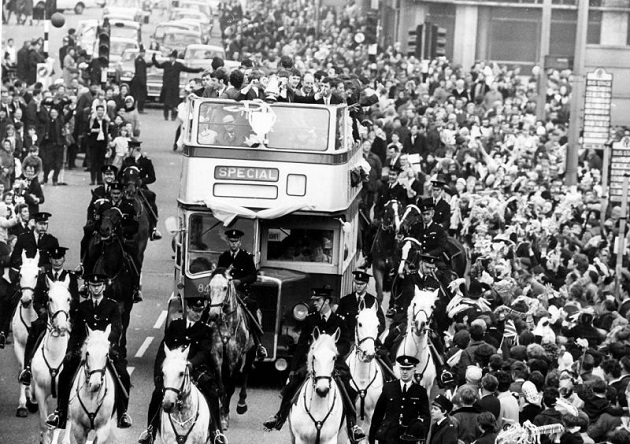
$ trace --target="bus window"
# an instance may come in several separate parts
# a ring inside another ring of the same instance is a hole
[[[302,108],[275,106],[271,108],[275,116],[275,122],[271,128],[270,132],[266,134],[269,148],[311,151],[326,151],[328,147],[329,129],[331,114],[328,109]],[[250,123],[247,109],[258,109],[255,103],[247,102],[248,108],[238,102],[234,103],[203,102],[199,108],[199,123],[197,141],[198,145],[215,145],[237,147],[252,146],[257,141],[255,132]],[[250,113],[255,116],[256,112]],[[255,117],[251,120],[255,122]]]
[[[332,230],[314,229],[300,229],[292,228],[276,227],[268,229],[267,240],[267,260],[274,261],[309,262],[325,263],[332,264],[334,251],[333,245],[334,239],[334,233]]]
[[[210,214],[197,213],[190,216],[188,225],[187,248],[188,257],[187,262],[188,273],[195,275],[199,274],[208,273],[215,268],[219,257],[222,253],[228,249],[228,245],[224,237],[225,228],[222,223]],[[245,235],[242,240],[242,248],[249,252],[253,252],[253,221],[249,220],[238,220],[231,228],[237,229],[243,231]]]

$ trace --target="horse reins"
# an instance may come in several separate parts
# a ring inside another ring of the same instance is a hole
[[[57,383],[56,379],[60,372],[60,370],[63,365],[63,359],[57,368],[52,367],[45,353],[46,343],[42,346],[42,356],[45,363],[48,369],[51,379],[51,395],[53,398],[57,398]],[[54,320],[56,316],[63,313],[69,320],[69,313],[64,310],[58,310],[52,314],[49,318],[48,322],[47,329],[50,335],[54,337],[54,332],[58,333],[56,337],[63,336],[62,332],[54,326]],[[50,307],[50,302],[48,304]]]
[[[196,413],[186,420],[181,422],[173,419],[172,417],[172,413],[168,413],[169,421],[178,444],[184,444],[187,440],[195,426],[200,414],[199,403],[199,399],[197,394],[197,408]],[[186,382],[188,380],[192,384],[190,377],[190,371],[188,365],[185,374],[179,389],[172,387],[164,387],[162,392],[173,391],[177,396],[177,402],[178,410],[181,410],[185,398],[186,398],[190,395],[191,391],[185,392]],[[183,428],[189,421],[193,421],[190,427],[186,433],[181,435],[176,431],[174,422]]]
[[[320,444],[321,436],[321,429],[326,421],[330,416],[334,408],[337,396],[337,392],[335,389],[333,396],[333,400],[329,410],[323,419],[324,420],[319,421],[314,418],[311,412],[308,407],[306,399],[306,389],[303,393],[303,398],[304,406],[305,410],[314,424],[316,429],[316,437],[315,444]],[[333,386],[332,385],[332,376],[316,376],[315,372],[313,372],[310,379],[314,379],[313,386],[314,388],[316,383],[319,379],[329,379],[329,387]]]
[[[87,359],[89,353],[86,353],[86,359],[83,365],[86,378],[83,385],[84,387],[89,381],[91,375],[101,373],[101,389],[99,390],[99,394],[102,389],[105,385],[105,390],[101,399],[96,408],[95,412],[90,412],[85,405],[80,395],[80,388],[77,384],[77,397],[81,406],[88,417],[90,421],[91,430],[95,430],[95,425],[94,421],[103,404],[108,391],[108,387],[106,387],[107,378],[105,378],[105,374],[107,370],[107,363],[103,368],[94,370],[89,370],[89,365]]]
[[[368,390],[375,381],[378,375],[378,367],[376,366],[373,378],[370,381],[365,388],[361,389],[358,384],[355,380],[351,373],[350,375],[351,381],[355,385],[358,394],[360,398],[360,409],[361,419],[364,420],[365,418],[365,399]],[[360,348],[360,344],[370,339],[376,342],[376,339],[372,337],[365,337],[357,342],[354,348],[364,356],[364,351]],[[364,362],[362,358],[358,358]]]

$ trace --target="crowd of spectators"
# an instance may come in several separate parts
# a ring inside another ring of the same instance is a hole
[[[342,10],[324,7],[318,12],[310,1],[250,1],[245,12],[235,0],[222,4],[219,23],[228,59],[240,60],[240,67],[228,72],[222,60],[215,60],[213,68],[191,81],[189,92],[203,96],[319,103],[347,103],[355,120],[355,138],[361,145],[371,172],[366,180],[362,209],[369,219],[381,212],[378,207],[388,176],[403,187],[402,204],[415,204],[419,198],[431,196],[433,179],[443,180],[451,210],[445,228],[468,248],[471,266],[466,282],[454,286],[448,314],[453,323],[446,337],[446,367],[453,376],[442,381],[457,409],[453,412],[461,442],[489,442],[505,422],[565,425],[561,442],[595,442],[630,443],[630,433],[624,426],[628,419],[627,387],[630,380],[630,282],[625,249],[620,276],[615,273],[617,261],[615,242],[623,215],[619,206],[602,207],[602,153],[592,149],[579,151],[578,187],[564,186],[572,73],[568,71],[549,71],[543,120],[536,117],[538,73],[481,61],[467,68],[439,59],[424,63],[400,51],[398,44],[382,47],[373,55],[353,38],[357,31],[366,31],[364,15],[352,0]],[[30,72],[19,69],[19,56],[6,48],[4,58],[14,60],[18,67],[16,79],[4,79],[0,108],[0,134],[3,174],[4,202],[17,203],[21,173],[39,150],[46,184],[49,171],[57,172],[59,146],[67,148],[67,168],[73,168],[77,150],[89,148],[91,136],[107,148],[102,155],[117,163],[125,155],[125,139],[140,132],[140,120],[128,85],[90,86],[78,63],[47,89],[36,83]],[[611,141],[630,134],[626,129],[611,131]],[[42,51],[35,42],[28,42],[29,51]],[[80,51],[67,52],[76,63]],[[100,121],[109,122],[105,132]]]

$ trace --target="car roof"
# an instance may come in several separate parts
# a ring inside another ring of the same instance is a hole
[[[208,16],[204,13],[200,11],[192,9],[184,8],[174,8],[171,13],[177,14],[181,13],[181,14],[193,16],[202,17],[207,20],[209,20]]]
[[[170,21],[166,22],[156,24],[156,29],[159,28],[166,27],[179,28],[183,30],[186,30],[186,26],[182,22],[178,21]]]
[[[201,49],[215,51],[224,51],[224,48],[218,45],[214,45],[196,44],[191,44],[187,45],[186,50],[191,49]]]
[[[135,21],[129,20],[117,19],[117,18],[113,20],[110,20],[110,25],[113,27],[131,27],[137,29],[141,28],[141,24]]]
[[[193,31],[194,30],[182,29],[177,29],[175,33],[176,34],[184,34],[191,35],[197,37],[199,37],[199,32]]]
[[[115,37],[111,37],[110,42],[116,42],[131,43],[137,46],[138,45],[138,41],[135,39],[131,38],[127,38],[114,36]]]

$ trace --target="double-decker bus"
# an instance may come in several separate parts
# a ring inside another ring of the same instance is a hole
[[[261,101],[237,101],[188,97],[188,117],[182,125],[183,153],[177,218],[169,221],[169,230],[175,234],[175,290],[169,301],[169,319],[181,316],[185,298],[207,294],[211,273],[221,253],[228,249],[223,233],[229,228],[243,231],[242,247],[254,255],[259,277],[249,290],[258,300],[262,312],[263,342],[278,370],[284,369],[297,339],[296,323],[307,315],[309,293],[312,288],[329,286],[337,299],[351,290],[352,274],[357,259],[358,213],[361,185],[355,178],[362,162],[362,153],[352,137],[352,126],[346,105],[312,105],[289,103],[268,104]]]

